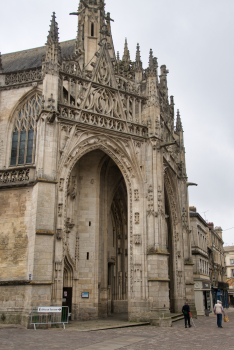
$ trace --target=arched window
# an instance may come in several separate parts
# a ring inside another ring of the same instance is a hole
[[[94,23],[91,23],[91,37],[94,37]]]
[[[41,109],[42,95],[36,94],[28,100],[22,107],[19,112],[17,117],[14,122],[13,131],[12,142],[11,159],[10,164],[11,166],[20,165],[30,164],[34,163],[35,155],[36,131],[36,121]]]

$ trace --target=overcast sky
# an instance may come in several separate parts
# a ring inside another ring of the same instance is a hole
[[[176,109],[180,109],[184,132],[188,178],[190,182],[196,182],[198,187],[189,187],[190,205],[196,206],[199,213],[207,220],[224,229],[223,236],[224,242],[230,245],[234,243],[234,117],[233,109],[234,87],[234,0],[106,0],[106,11],[111,13],[113,19],[112,28],[115,50],[123,54],[124,41],[127,36],[132,61],[135,59],[136,44],[140,44],[142,61],[145,69],[147,67],[150,47],[158,60],[159,66],[166,64],[170,72],[168,76],[169,95],[174,95]],[[5,53],[23,50],[44,45],[47,37],[52,11],[56,12],[60,35],[60,42],[75,38],[77,27],[77,16],[68,16],[70,12],[76,11],[78,7],[78,0],[59,1],[55,0],[8,0],[1,6],[0,17],[0,52]]]

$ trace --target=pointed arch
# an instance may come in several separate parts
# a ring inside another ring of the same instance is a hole
[[[37,120],[41,111],[42,97],[41,91],[38,89],[33,89],[22,97],[14,108],[9,119],[8,134],[8,144],[10,156],[10,166],[19,166],[26,165],[34,163],[35,158],[36,146],[36,138]]]
[[[73,281],[73,267],[69,260],[70,260],[68,256],[67,258],[67,255],[65,255],[64,260],[64,266],[63,283],[64,287],[72,287]]]

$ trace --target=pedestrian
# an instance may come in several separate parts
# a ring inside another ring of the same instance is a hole
[[[190,323],[190,308],[187,301],[186,303],[185,301],[185,304],[182,309],[182,313],[184,314],[185,326],[186,329],[187,327],[187,322],[190,329],[191,326]]]
[[[217,315],[217,326],[220,328],[222,328],[222,313],[223,313],[225,317],[225,313],[223,308],[222,303],[220,300],[217,300],[217,304],[215,304],[214,309],[214,314]]]

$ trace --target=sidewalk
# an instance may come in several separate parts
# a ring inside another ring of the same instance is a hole
[[[227,313],[231,322],[223,323],[223,328],[217,328],[216,321],[216,316],[211,313],[209,317],[201,316],[194,320],[195,327],[185,329],[183,320],[175,322],[171,328],[157,328],[149,325],[134,327],[129,327],[100,330],[95,326],[95,331],[91,330],[96,322],[101,327],[105,326],[111,327],[115,321],[118,326],[118,322],[127,325],[129,322],[118,320],[100,320],[83,322],[84,331],[76,325],[71,323],[65,330],[61,329],[37,330],[26,330],[19,326],[0,326],[0,350],[48,350],[46,349],[68,350],[153,350],[157,349],[162,350],[193,350],[197,349],[206,350],[234,350],[233,332],[234,320],[234,309],[229,309]],[[113,323],[108,325],[105,321]]]

